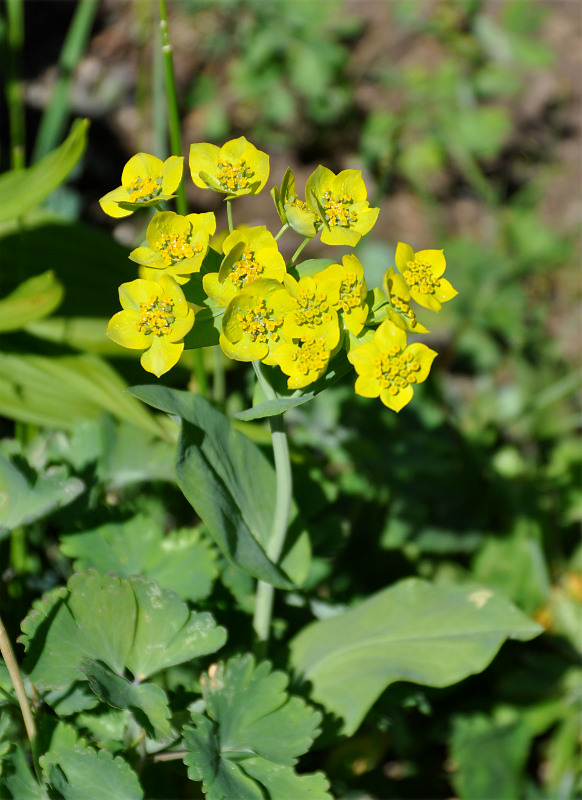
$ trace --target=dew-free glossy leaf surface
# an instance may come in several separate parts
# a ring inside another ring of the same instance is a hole
[[[63,296],[63,287],[51,270],[22,282],[12,293],[0,300],[0,332],[19,329],[48,315],[57,308]]]
[[[507,638],[527,640],[539,634],[542,628],[524,615],[501,595],[489,590],[455,586],[436,586],[411,577],[372,596],[346,612],[330,619],[312,623],[291,641],[291,661],[298,679],[311,687],[310,696],[332,713],[343,719],[343,732],[350,736],[356,730],[369,708],[389,684],[401,680],[439,687],[450,685],[481,671],[488,665]]]
[[[142,800],[143,793],[136,775],[122,758],[113,756],[105,750],[96,751],[76,745],[71,749],[60,749],[47,753],[40,758],[41,767],[48,781],[62,796],[66,800],[126,800]]]

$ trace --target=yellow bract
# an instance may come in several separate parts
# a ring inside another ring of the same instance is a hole
[[[336,309],[339,303],[340,277],[326,271],[312,276],[302,277],[299,282],[288,280],[290,291],[293,296],[291,313],[285,318],[284,331],[285,335],[288,340],[307,338],[325,338],[326,346],[331,352],[337,345],[340,338],[340,331],[338,315]]]
[[[101,207],[106,214],[115,218],[120,218],[128,216],[141,207],[152,205],[173,198],[182,178],[183,166],[183,157],[171,156],[164,162],[152,155],[145,153],[138,153],[127,162],[122,173],[121,186],[108,193],[99,200]]]
[[[170,276],[162,275],[159,282],[140,279],[119,286],[119,297],[123,310],[113,316],[107,327],[107,335],[118,344],[131,349],[145,350],[140,359],[143,368],[159,377],[173,367],[178,361],[184,348],[183,338],[191,329],[194,323],[194,311],[187,302],[181,288]]]
[[[399,242],[397,246],[395,258],[396,265],[408,287],[412,298],[421,305],[436,312],[440,311],[442,304],[456,296],[457,292],[447,280],[441,277],[446,269],[446,261],[442,250],[423,250],[415,253],[410,245]]]
[[[360,170],[347,169],[336,175],[329,169],[320,165],[308,179],[306,185],[306,202],[311,211],[317,216],[322,227],[321,240],[324,244],[354,246],[364,234],[368,233],[375,224],[380,208],[370,208],[367,199],[367,191]]]
[[[358,375],[355,386],[356,394],[370,398],[379,397],[386,406],[397,412],[401,410],[413,397],[413,385],[422,382],[427,378],[432,363],[437,353],[423,344],[415,343],[407,347],[406,332],[389,320],[385,320],[375,332],[374,339],[350,350],[347,357],[354,366]]]
[[[279,216],[283,224],[288,225],[303,236],[313,238],[322,224],[317,216],[309,207],[306,202],[297,196],[295,188],[295,179],[292,172],[288,167],[285,174],[280,188],[275,186],[271,191]]]
[[[247,141],[245,136],[227,142],[221,147],[207,143],[191,144],[189,162],[192,179],[196,186],[216,191],[227,195],[227,199],[249,194],[253,195],[258,193],[266,183],[269,173],[269,156]]]
[[[209,240],[216,230],[216,220],[213,213],[193,214],[182,216],[170,211],[155,214],[148,226],[146,234],[147,246],[141,246],[133,250],[128,257],[143,266],[142,277],[156,281],[164,274],[172,276],[178,283],[183,284],[189,280],[191,274],[199,272],[208,248]]]
[[[325,337],[302,337],[301,339],[283,343],[274,353],[273,360],[288,377],[287,385],[289,389],[295,389],[302,388],[314,382],[325,373],[330,359],[330,351],[326,346]]]
[[[416,315],[414,311],[410,306],[411,292],[404,278],[391,267],[385,273],[383,279],[383,287],[388,299],[388,305],[385,307],[388,318],[397,325],[405,330],[417,333],[427,333],[430,331],[416,319]]]
[[[363,266],[356,256],[348,254],[343,257],[342,264],[333,264],[315,276],[319,283],[330,285],[330,281],[338,284],[337,299],[334,306],[342,313],[343,322],[350,333],[357,336],[361,331],[366,321],[369,309],[366,301],[367,293]]]

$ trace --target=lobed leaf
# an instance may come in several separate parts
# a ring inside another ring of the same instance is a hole
[[[136,775],[122,758],[113,756],[105,750],[97,751],[76,745],[70,749],[61,748],[47,753],[38,759],[46,779],[64,800],[135,800],[142,800],[143,793]]]

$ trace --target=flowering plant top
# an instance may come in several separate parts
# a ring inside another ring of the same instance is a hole
[[[228,359],[278,366],[287,378],[287,389],[299,392],[324,377],[343,351],[340,370],[353,366],[356,372],[355,392],[363,397],[378,398],[391,410],[398,412],[412,399],[414,386],[427,379],[436,352],[423,343],[407,341],[407,333],[425,334],[430,331],[417,318],[417,308],[437,312],[457,293],[443,274],[447,265],[442,250],[415,250],[408,244],[399,242],[395,254],[395,266],[387,265],[382,288],[368,289],[364,266],[354,254],[345,254],[341,259],[299,260],[303,248],[318,235],[325,245],[353,246],[375,226],[380,209],[370,206],[361,170],[347,169],[336,174],[320,164],[306,181],[304,198],[298,196],[294,175],[288,168],[280,185],[270,189],[282,226],[276,236],[264,226],[234,228],[231,203],[242,195],[255,195],[264,188],[269,176],[269,157],[241,136],[220,146],[206,143],[191,144],[189,156],[190,175],[196,186],[223,194],[227,204],[229,231],[216,237],[216,217],[211,213],[179,215],[165,208],[182,179],[182,158],[174,156],[164,161],[140,152],[127,163],[122,175],[122,185],[100,200],[104,211],[114,217],[126,216],[144,205],[156,208],[147,229],[145,242],[129,254],[139,266],[139,278],[120,287],[121,310],[110,321],[107,334],[123,347],[143,350],[141,361],[143,368],[159,377],[177,364],[184,350],[218,343]],[[279,249],[278,240],[289,229],[303,238],[287,264]]]

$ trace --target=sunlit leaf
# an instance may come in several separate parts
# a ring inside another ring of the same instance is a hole
[[[7,297],[0,301],[0,332],[19,329],[52,313],[59,305],[63,296],[63,287],[51,271],[47,271],[24,282]]]

